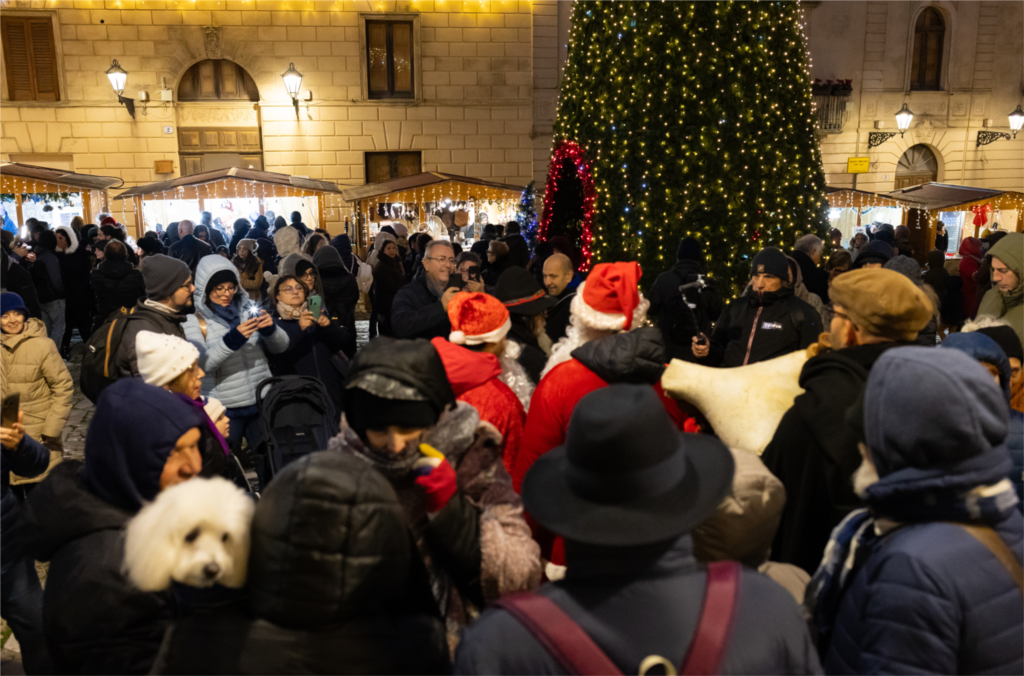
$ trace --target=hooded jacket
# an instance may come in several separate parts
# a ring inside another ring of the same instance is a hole
[[[635,673],[648,655],[662,655],[677,667],[683,662],[697,628],[706,584],[705,570],[694,557],[692,541],[688,533],[675,540],[642,547],[603,547],[566,542],[567,574],[563,580],[542,586],[537,593],[548,598],[571,617],[624,674]],[[719,674],[821,674],[817,655],[798,606],[782,587],[751,569],[742,570],[735,616]],[[455,674],[564,674],[561,666],[527,629],[502,608],[487,611],[469,631],[456,650]]]
[[[180,260],[186,264],[190,268],[193,278],[196,276],[198,264],[203,258],[214,254],[214,250],[209,244],[198,239],[191,233],[182,238],[170,248],[170,256]]]
[[[329,244],[333,248],[340,254],[343,264],[351,274],[356,275],[358,271],[354,267],[355,257],[352,251],[352,246],[350,238],[347,234],[340,234],[332,239]]]
[[[974,318],[978,309],[978,302],[977,283],[974,278],[974,274],[979,271],[984,257],[983,241],[974,237],[965,237],[961,243],[959,250],[961,258],[959,265],[959,275],[963,282],[964,307],[968,318]]]
[[[96,298],[99,322],[105,321],[110,314],[120,308],[132,308],[141,300],[145,300],[146,294],[145,283],[141,273],[127,261],[118,261],[103,259],[92,272],[90,277]]]
[[[986,256],[989,260],[993,257],[997,258],[1013,271],[1018,276],[1018,285],[1007,295],[1003,295],[994,285],[985,294],[978,309],[978,315],[988,315],[1002,318],[1016,331],[1019,338],[1024,342],[1024,236],[1019,233],[1010,233],[1004,237],[989,250]]]
[[[231,262],[219,256],[213,256],[202,259],[196,272],[194,298],[195,314],[189,315],[184,327],[185,338],[200,350],[199,365],[206,373],[202,380],[202,396],[217,398],[228,409],[241,408],[255,405],[257,384],[272,376],[264,349],[277,355],[288,348],[288,336],[282,328],[275,324],[272,328],[258,330],[236,351],[224,341],[231,328],[226,321],[214,313],[206,303],[208,282],[213,274],[220,271],[229,271],[233,276],[237,289],[233,302],[244,322],[248,297],[241,285],[237,269]],[[200,327],[199,317],[205,321],[205,331]]]
[[[492,354],[473,351],[452,343],[443,338],[434,338],[431,343],[437,351],[444,365],[450,383],[458,401],[465,401],[476,409],[482,422],[492,425],[500,438],[499,442],[503,447],[503,459],[506,469],[511,471],[519,451],[526,413],[517,396],[499,377],[503,372],[498,357]]]
[[[33,318],[41,318],[42,314],[40,304],[30,272],[17,263],[8,255],[6,251],[0,250],[0,270],[2,270],[2,286],[5,290],[15,293],[21,296],[29,312],[29,316]]]
[[[355,332],[355,308],[360,296],[358,285],[355,276],[344,267],[340,254],[332,247],[324,246],[313,255],[313,261],[321,280],[326,306],[330,316],[336,319],[354,338]]]
[[[1007,433],[1008,415],[1003,393],[993,383],[990,375],[966,355],[936,353],[935,348],[911,347],[886,352],[873,370],[865,392],[863,422],[866,442],[881,479],[867,488],[864,498],[875,517],[896,521],[862,556],[860,566],[851,572],[835,618],[830,647],[824,658],[826,673],[940,673],[944,674],[1021,673],[1024,669],[1024,604],[1010,574],[988,548],[958,524],[964,522],[992,528],[1019,564],[1024,558],[1024,523],[1014,502],[987,501],[974,489],[992,485],[987,495],[1001,495],[997,485],[1004,482],[1012,464],[1003,443]],[[959,504],[959,517],[946,506]]]
[[[441,674],[450,671],[444,626],[432,598],[427,575],[408,530],[400,503],[388,482],[369,465],[348,454],[322,452],[310,454],[288,465],[264,492],[253,521],[247,604],[210,613],[196,613],[178,621],[167,637],[153,672],[157,673],[284,674]],[[322,528],[325,523],[337,524],[337,528]]]
[[[759,294],[752,290],[731,303],[718,321],[710,338],[709,363],[725,367],[733,367],[765,361],[805,348],[815,342],[823,329],[821,319],[813,307],[793,295],[792,289],[784,287],[777,291]],[[798,314],[803,314],[802,321],[798,321]]]
[[[36,260],[30,264],[29,271],[41,304],[45,304],[66,298],[61,270],[60,261],[54,251],[42,245],[37,243],[35,247]]]
[[[302,240],[302,233],[295,227],[288,225],[282,228],[278,228],[273,235],[273,241],[278,253],[279,258],[283,259],[293,254],[301,252]]]
[[[43,609],[44,630],[56,673],[147,674],[174,611],[169,593],[140,593],[122,574],[124,550],[122,529],[143,503],[157,497],[162,469],[178,438],[191,428],[202,425],[198,412],[173,394],[135,379],[124,379],[108,387],[100,396],[86,442],[86,464],[71,460],[63,463],[31,493],[24,508],[25,528],[23,532],[26,552],[37,560],[49,562]]]
[[[63,284],[65,288],[65,296],[71,312],[83,312],[91,314],[94,304],[93,292],[91,288],[90,279],[91,265],[88,252],[79,243],[77,233],[69,226],[58,226],[55,230],[64,234],[70,244],[67,250],[55,252],[59,262]]]
[[[45,326],[40,319],[27,319],[23,332],[16,335],[4,333],[0,338],[3,349],[3,358],[0,362],[3,395],[20,393],[20,406],[24,414],[24,423],[27,434],[37,439],[43,436],[59,438],[70,415],[73,395],[73,380],[53,341],[47,337]]]
[[[393,258],[382,255],[378,260],[378,264],[373,270],[373,285],[374,295],[373,304],[381,323],[381,334],[386,335],[393,335],[391,316],[395,297],[401,288],[408,284],[400,256]]]
[[[893,341],[831,351],[809,359],[802,368],[798,384],[806,391],[797,396],[792,407],[786,412],[761,458],[768,470],[782,481],[786,491],[786,502],[771,554],[772,561],[794,564],[811,574],[817,569],[832,530],[852,510],[862,503],[853,491],[851,477],[861,463],[856,437],[846,420],[847,409],[853,405],[862,392],[872,366],[885,351],[899,345]]]

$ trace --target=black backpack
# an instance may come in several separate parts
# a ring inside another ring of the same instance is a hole
[[[123,307],[114,311],[100,327],[91,335],[86,343],[80,374],[80,386],[83,393],[94,405],[104,389],[119,379],[118,369],[115,362],[125,328],[133,316],[135,308],[128,309]]]

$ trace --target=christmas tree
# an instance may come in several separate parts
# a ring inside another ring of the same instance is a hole
[[[798,3],[666,2],[578,2],[574,4],[568,62],[561,87],[552,159],[540,232],[542,239],[558,234],[575,235],[585,263],[637,259],[650,276],[672,267],[680,238],[693,235],[702,242],[708,270],[726,296],[737,294],[749,277],[750,259],[763,247],[773,245],[789,250],[798,236],[812,231],[825,239],[827,224],[824,175],[814,129],[809,71]]]
[[[532,252],[536,244],[538,232],[538,223],[536,209],[534,203],[535,196],[534,181],[530,181],[520,198],[516,213],[516,220],[520,227],[520,232],[526,240],[530,250]]]

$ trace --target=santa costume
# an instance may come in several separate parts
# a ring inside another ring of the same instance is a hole
[[[518,397],[500,378],[502,371],[501,363],[496,355],[476,350],[487,344],[502,343],[511,326],[509,312],[499,300],[485,293],[460,292],[451,299],[447,310],[453,328],[448,340],[435,337],[431,342],[440,356],[456,398],[473,406],[479,412],[481,423],[492,426],[501,437],[504,464],[509,472],[514,467],[520,446],[526,414]]]

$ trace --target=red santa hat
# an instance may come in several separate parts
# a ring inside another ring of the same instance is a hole
[[[459,345],[476,345],[499,342],[506,336],[511,326],[509,310],[496,297],[483,293],[460,292],[453,296],[449,303],[447,311],[452,327],[452,331],[449,337],[450,342]]]
[[[573,315],[589,328],[607,331],[627,331],[640,324],[650,304],[638,291],[638,284],[643,272],[636,261],[628,262],[604,263],[596,265],[573,299],[571,309]]]
[[[100,223],[102,227],[104,225],[109,225],[115,227],[119,227],[119,225],[116,221],[112,216],[108,216],[103,218]]]

